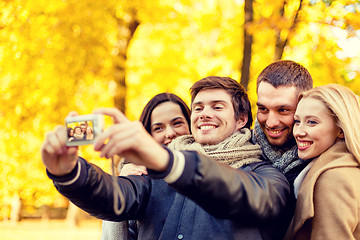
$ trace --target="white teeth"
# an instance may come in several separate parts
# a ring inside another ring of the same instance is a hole
[[[213,129],[216,127],[212,125],[203,125],[205,126],[200,126],[201,131],[202,130],[206,130]]]
[[[278,130],[270,130],[268,131],[272,134],[278,134],[282,131]]]
[[[299,147],[303,147],[311,145],[311,142],[299,142],[298,145]]]

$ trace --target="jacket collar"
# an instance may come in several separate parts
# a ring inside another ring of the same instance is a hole
[[[315,161],[304,180],[299,190],[299,193],[297,201],[297,205],[303,207],[299,208],[296,208],[295,216],[296,218],[294,224],[294,231],[292,232],[297,232],[307,219],[314,217],[314,204],[313,199],[314,187],[317,180],[322,173],[330,169],[341,167],[357,167],[360,165],[356,160],[353,155],[348,152],[346,145],[344,141],[335,144],[317,158],[311,161]]]

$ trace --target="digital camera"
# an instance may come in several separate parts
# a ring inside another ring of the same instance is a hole
[[[75,146],[93,144],[94,140],[103,130],[103,115],[99,114],[90,114],[88,115],[81,115],[69,117],[66,117],[65,122],[67,129],[67,137],[66,146]]]

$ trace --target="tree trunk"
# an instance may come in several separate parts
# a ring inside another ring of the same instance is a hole
[[[252,36],[247,30],[248,25],[253,21],[253,0],[245,0],[244,9],[245,13],[244,28],[244,39],[243,56],[243,60],[241,70],[241,78],[240,82],[243,87],[247,90],[250,76],[251,54],[252,54],[252,44],[253,40]]]
[[[296,12],[292,23],[288,31],[288,34],[286,38],[284,39],[281,38],[281,29],[277,32],[277,36],[275,50],[275,54],[274,59],[275,61],[278,60],[282,59],[282,54],[283,56],[284,49],[289,41],[293,35],[296,29],[297,25],[299,21],[298,16],[299,18],[299,12],[301,11],[302,7],[303,0],[300,0],[299,5],[299,6]],[[282,8],[280,11],[280,14],[283,18],[284,16],[284,11],[286,3],[286,1],[284,1]]]
[[[139,25],[139,23],[136,18],[136,14],[134,13],[129,23],[121,19],[118,19],[118,45],[119,49],[118,53],[115,57],[114,62],[114,80],[116,83],[116,91],[114,99],[115,105],[117,108],[123,112],[125,112],[126,108],[126,66],[127,52],[129,44],[136,30]]]
[[[18,194],[15,194],[12,199],[11,203],[11,207],[10,218],[11,223],[15,224],[19,222],[20,220],[21,214],[20,216],[21,211],[22,203],[20,198]]]

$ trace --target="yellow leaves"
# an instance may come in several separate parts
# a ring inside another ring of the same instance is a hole
[[[166,91],[175,93],[190,104],[189,88],[194,82],[209,75],[229,76],[239,80],[241,66],[244,22],[243,1],[225,0],[221,1],[189,0],[154,1],[98,0],[68,1],[25,0],[5,3],[0,1],[2,12],[0,16],[0,122],[4,129],[0,129],[0,146],[0,173],[3,177],[0,181],[0,186],[7,194],[0,193],[0,204],[5,201],[3,196],[17,191],[37,204],[50,202],[58,196],[45,174],[39,155],[39,149],[45,133],[58,124],[63,124],[65,117],[71,109],[87,115],[96,107],[114,107],[114,96],[126,96],[126,115],[133,120],[138,119],[141,111],[147,101],[157,93]],[[299,16],[299,23],[289,37],[283,57],[297,61],[309,68],[317,85],[332,82],[344,83],[359,91],[359,57],[354,56],[339,58],[339,34],[335,34],[334,27],[344,29],[346,37],[353,36],[360,27],[359,11],[344,10],[344,5],[355,1],[334,1],[330,6],[319,0],[312,5],[306,0]],[[287,0],[282,14],[284,0],[254,1],[254,22],[244,27],[253,35],[252,58],[250,73],[249,96],[253,104],[256,100],[256,78],[260,71],[273,60],[277,33],[283,40],[287,38],[300,2],[296,0]],[[97,157],[91,146],[81,147],[81,154],[90,160],[108,167],[108,162]],[[140,24],[127,49],[129,30],[127,24],[135,19],[139,20]],[[119,89],[116,81],[124,75],[126,79],[126,88]],[[35,183],[24,192],[29,180]],[[126,53],[126,59],[119,58]]]
[[[17,104],[15,108],[15,111],[16,115],[21,115],[21,108],[22,108],[20,104]]]
[[[348,30],[359,29],[360,29],[360,20],[359,13],[356,14],[350,13],[348,14],[344,17],[345,22],[347,23],[346,26],[351,26],[351,29]]]
[[[249,33],[249,34],[256,35],[259,31],[270,30],[275,30],[279,31],[284,30],[288,30],[290,27],[292,23],[293,18],[282,17],[282,16],[277,15],[273,15],[268,18],[262,18],[251,23],[245,26],[245,27]]]
[[[73,35],[74,37],[78,37],[79,36],[81,31],[81,27],[78,25],[76,24],[72,26]]]
[[[12,14],[14,10],[12,6],[6,6],[6,3],[2,2],[0,2],[0,4],[2,4],[1,8],[0,23],[5,26],[11,23],[14,19],[14,15]]]

